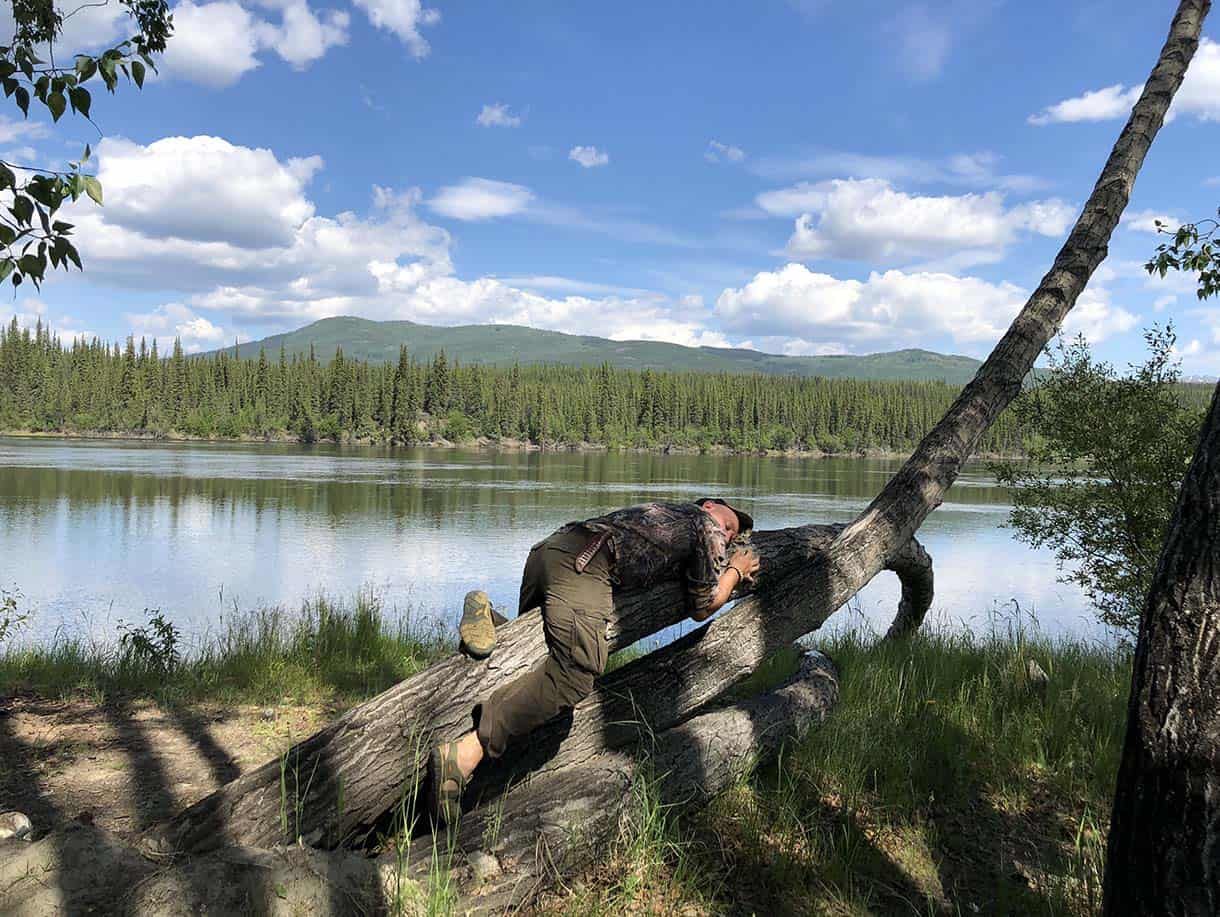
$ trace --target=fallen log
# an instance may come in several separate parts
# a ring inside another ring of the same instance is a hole
[[[227,846],[266,847],[303,837],[316,846],[334,847],[372,826],[422,779],[431,742],[454,737],[471,728],[472,705],[534,665],[547,653],[539,614],[525,614],[499,630],[496,652],[483,663],[456,654],[349,711],[326,728],[289,750],[284,756],[242,776],[145,834],[145,849],[162,855]],[[665,584],[644,592],[617,594],[608,633],[612,650],[624,648],[685,618],[685,596],[677,584]],[[811,525],[791,529],[755,532],[752,542],[764,565],[757,585],[744,585],[742,596],[805,566],[841,532],[842,526]],[[932,601],[933,587],[931,558],[914,539],[889,563],[903,585],[898,619],[916,627]],[[718,684],[709,696],[720,694],[736,677]],[[624,733],[626,743],[634,742],[637,732]],[[670,716],[659,729],[678,722]],[[681,717],[694,712],[693,706],[683,708]]]
[[[371,859],[344,850],[325,851],[303,846],[225,847],[163,863],[145,858],[133,846],[94,826],[74,822],[32,843],[22,840],[0,841],[0,913],[29,917],[84,913],[182,915],[203,913],[312,914],[435,913],[428,903],[443,899],[457,913],[501,913],[525,902],[552,877],[577,869],[617,836],[641,791],[655,792],[655,805],[700,804],[824,717],[838,700],[838,681],[831,661],[820,654],[808,653],[787,683],[766,693],[703,714],[654,738],[643,758],[624,752],[605,752],[578,763],[557,779],[520,784],[494,806],[463,820],[453,838],[416,837],[406,849]],[[436,893],[438,876],[442,878],[448,892]]]

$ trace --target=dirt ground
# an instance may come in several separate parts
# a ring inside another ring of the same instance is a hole
[[[123,836],[131,836],[201,798],[248,769],[272,759],[296,741],[312,733],[334,715],[332,710],[286,705],[271,707],[215,707],[203,704],[166,710],[148,702],[98,702],[80,699],[58,701],[30,695],[0,698],[0,811],[18,810],[32,819],[35,838],[68,821],[83,819]]]

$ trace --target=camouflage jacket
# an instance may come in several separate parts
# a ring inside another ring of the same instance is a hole
[[[726,534],[711,516],[695,503],[649,503],[618,510],[597,518],[568,524],[560,531],[570,531],[581,528],[597,533],[609,533],[608,547],[612,555],[612,582],[623,589],[641,589],[665,580],[675,580],[685,584],[693,611],[702,611],[710,605],[720,576],[727,566],[728,546]]]

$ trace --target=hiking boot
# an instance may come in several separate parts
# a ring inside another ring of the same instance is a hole
[[[437,746],[432,749],[429,759],[430,779],[429,809],[434,826],[438,827],[442,824],[453,826],[459,821],[461,813],[461,796],[469,779],[463,775],[458,763],[458,751],[457,742],[446,743],[446,750],[442,753],[442,746]]]
[[[468,654],[477,659],[487,658],[493,651],[496,641],[495,627],[496,623],[492,605],[486,593],[480,590],[475,590],[467,593],[464,602],[463,613],[459,627],[461,644]]]

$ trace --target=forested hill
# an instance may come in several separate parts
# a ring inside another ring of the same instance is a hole
[[[160,436],[238,437],[410,444],[426,441],[525,440],[539,444],[597,444],[612,447],[662,448],[669,447],[842,451],[907,450],[941,417],[960,389],[937,380],[870,380],[774,375],[620,369],[609,366],[514,365],[506,367],[452,361],[443,353],[425,361],[403,348],[393,362],[365,362],[336,352],[299,355],[275,348],[188,358],[177,345],[165,356],[155,346],[129,338],[124,346],[78,340],[67,346],[40,326],[20,330],[15,321],[0,327],[0,431],[95,432]],[[1006,412],[989,430],[980,446],[986,452],[1015,452],[1021,448],[1021,432]]]
[[[351,317],[324,319],[292,332],[240,345],[241,356],[257,357],[260,348],[276,359],[282,345],[288,356],[307,356],[312,345],[319,360],[331,358],[339,346],[347,358],[373,363],[397,361],[401,345],[417,360],[429,361],[443,350],[451,361],[499,366],[548,364],[595,367],[605,363],[620,369],[754,373],[876,380],[939,380],[960,386],[972,378],[980,362],[969,357],[912,349],[866,355],[784,356],[743,349],[689,347],[670,343],[643,341],[615,341],[594,336],[580,336],[511,325],[434,326],[404,321],[377,322]]]

